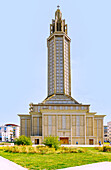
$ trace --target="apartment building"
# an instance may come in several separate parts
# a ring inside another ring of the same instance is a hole
[[[104,127],[104,141],[107,142],[109,141],[109,138],[108,127],[106,124]]]
[[[13,141],[14,139],[19,137],[20,135],[20,126],[13,124],[6,124],[1,126],[0,127],[0,141]]]

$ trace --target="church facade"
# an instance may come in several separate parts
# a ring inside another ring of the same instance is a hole
[[[67,30],[67,24],[65,24],[65,20],[62,19],[62,14],[59,8],[55,13],[55,18],[50,25],[50,35],[47,40],[48,54],[48,95],[46,99],[41,103],[36,104],[30,103],[29,106],[29,110],[30,110],[28,114],[19,114],[20,118],[20,125],[21,129],[20,131],[21,135],[25,135],[26,136],[31,137],[32,142],[35,144],[42,144],[45,137],[50,136],[58,136],[59,140],[60,140],[61,144],[69,144],[73,145],[78,144],[82,145],[89,144],[98,144],[100,140],[103,144],[103,120],[105,115],[97,115],[96,112],[90,112],[90,105],[85,105],[80,103],[71,97],[71,79],[70,56],[70,44],[71,40],[68,35]]]

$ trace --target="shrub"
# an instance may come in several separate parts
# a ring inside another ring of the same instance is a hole
[[[36,147],[28,146],[27,149],[28,151],[26,152],[31,153],[37,153]]]
[[[55,148],[56,151],[59,147],[60,145],[60,143],[58,140],[58,137],[54,137],[51,136],[47,137],[46,137],[43,142],[43,144],[50,147]]]
[[[87,149],[86,148],[82,148],[72,147],[61,147],[60,149],[60,153],[83,153],[87,152]]]
[[[12,146],[8,147],[10,146],[7,146],[2,149],[6,152],[11,152],[12,148]]]
[[[7,152],[18,153],[27,153],[31,154],[29,153],[45,154],[53,154],[57,153],[55,154],[70,153],[82,153],[86,152],[86,150],[82,148],[66,147],[61,147],[56,151],[55,152],[55,148],[53,148],[46,146],[39,147],[25,146],[19,146],[15,145],[17,146],[11,146],[1,147],[3,151]]]
[[[111,146],[104,146],[102,147],[95,147],[95,149],[100,151],[101,152],[111,152]]]
[[[4,147],[0,147],[0,150],[4,150]]]
[[[20,148],[17,146],[12,146],[14,147],[10,147],[10,152],[17,153],[21,152],[20,151]]]
[[[81,148],[78,148],[78,153],[85,153],[85,150]]]
[[[38,149],[42,148],[46,148],[46,146],[42,145],[37,145],[36,148]]]
[[[16,139],[15,144],[20,145],[32,145],[31,139],[30,138],[23,135],[21,136],[20,137]]]
[[[1,143],[0,144],[1,145],[5,145],[5,143],[3,142]]]
[[[111,152],[111,147],[109,146],[103,146],[103,152]]]
[[[78,152],[77,148],[71,147],[64,147],[62,151],[62,153],[78,153]]]

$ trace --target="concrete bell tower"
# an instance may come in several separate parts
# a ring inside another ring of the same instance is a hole
[[[62,14],[58,5],[58,8],[55,13],[55,21],[53,18],[52,23],[51,25],[50,23],[50,35],[47,40],[48,54],[48,96],[59,94],[62,95],[66,95],[71,96],[71,80],[70,61],[70,43],[71,39],[68,37],[67,32],[67,24],[65,24],[65,20],[62,19]]]

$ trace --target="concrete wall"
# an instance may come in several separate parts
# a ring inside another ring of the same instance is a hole
[[[34,137],[35,135],[37,137],[42,136],[42,139],[39,141],[41,141],[46,137],[51,135],[52,136],[64,137],[68,137],[69,141],[69,144],[76,144],[77,141],[79,145],[80,144],[89,144],[89,140],[93,139],[93,144],[98,144],[100,140],[102,144],[103,142],[103,117],[96,117],[94,114],[92,115],[84,113],[54,113],[56,114],[48,113],[42,114],[41,117],[38,113],[33,115],[32,115],[29,117],[21,117],[21,135],[32,136]],[[32,137],[30,138],[33,139]]]

